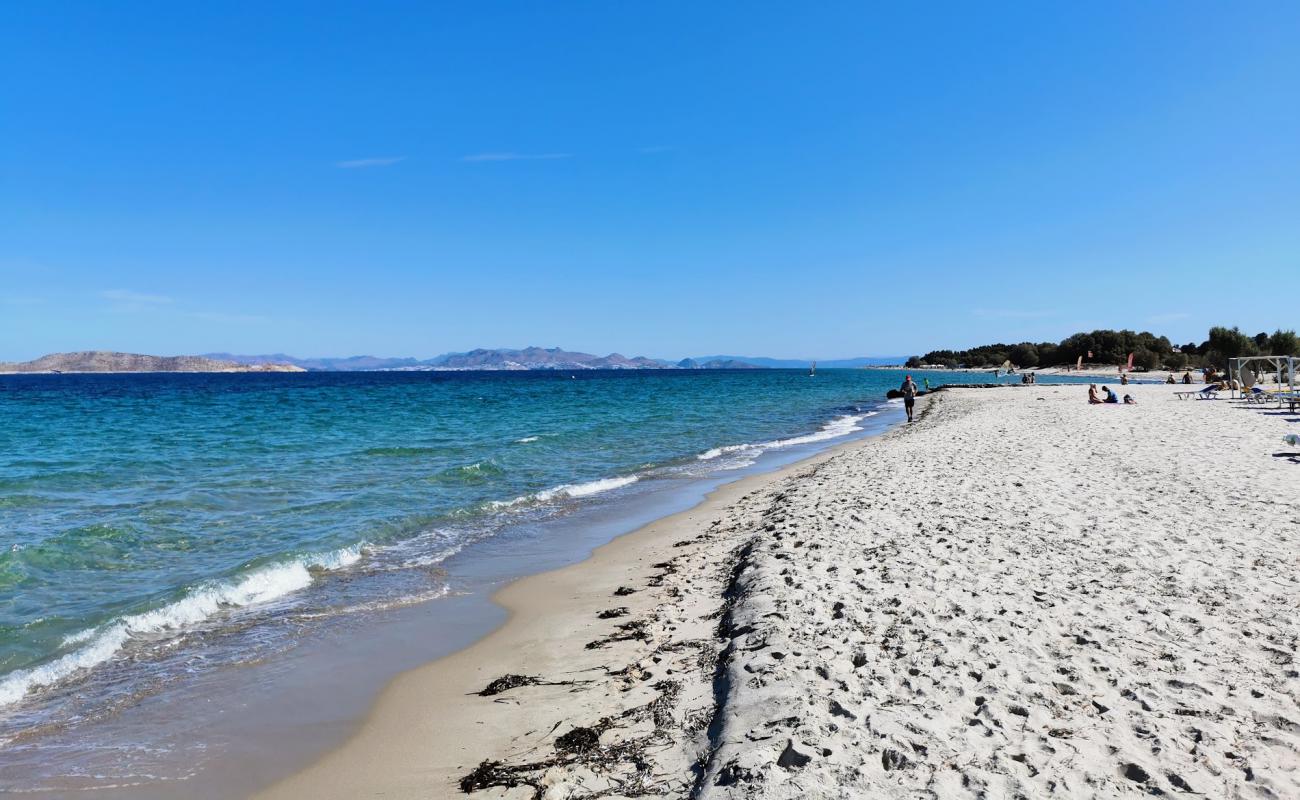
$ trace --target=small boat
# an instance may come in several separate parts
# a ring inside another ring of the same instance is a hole
[[[816,373],[816,363],[817,362],[813,361],[809,373],[809,377],[815,377]]]

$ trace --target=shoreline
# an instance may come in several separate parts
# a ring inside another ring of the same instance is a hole
[[[257,797],[573,797],[644,794],[712,798],[1020,794],[1293,794],[1300,790],[1300,725],[1295,720],[1297,641],[1290,621],[1300,595],[1300,505],[1292,499],[1297,474],[1275,442],[1298,419],[1230,401],[1179,403],[1168,386],[1137,385],[1138,406],[1088,407],[1075,386],[1041,384],[1030,390],[951,391],[924,400],[918,423],[833,447],[789,467],[722,486],[697,506],[612,541],[578,564],[516,581],[494,595],[511,612],[507,624],[469,648],[398,676],[345,744]]]
[[[598,670],[606,657],[604,647],[588,648],[588,644],[612,637],[611,646],[640,641],[637,629],[619,630],[620,623],[603,621],[600,615],[611,610],[627,609],[613,619],[637,619],[653,606],[644,590],[622,595],[619,590],[661,581],[662,559],[683,555],[682,536],[697,537],[723,510],[805,470],[871,442],[895,435],[907,425],[900,420],[884,431],[837,444],[770,471],[745,476],[714,488],[692,507],[658,518],[593,549],[586,559],[553,570],[519,577],[491,594],[490,601],[508,614],[502,623],[469,646],[393,677],[343,744],[319,757],[308,767],[252,795],[257,798],[355,797],[364,794],[404,797],[450,796],[458,791],[457,784],[482,762],[516,747],[518,721],[500,713],[509,696],[490,701],[476,695],[502,676],[575,675]],[[596,712],[606,695],[571,712],[575,715]],[[570,685],[557,680],[556,693],[565,695]],[[653,675],[639,674],[636,682],[652,682]],[[580,666],[563,663],[566,658],[588,662]],[[405,734],[418,730],[417,742]]]
[[[767,475],[831,449],[873,437],[897,424],[902,406],[882,400],[857,409],[854,427],[833,424],[844,419],[845,408],[835,407],[836,416],[808,433],[718,448],[754,450],[740,465],[650,482],[612,502],[587,504],[573,513],[518,525],[520,537],[489,537],[444,562],[450,592],[439,600],[338,620],[304,632],[291,649],[230,669],[219,669],[162,691],[142,693],[131,705],[115,707],[100,722],[31,739],[0,762],[0,781],[13,788],[104,797],[167,797],[178,784],[204,798],[244,797],[314,762],[352,735],[384,686],[398,674],[452,654],[500,626],[506,611],[488,598],[502,584],[586,559],[594,549],[642,528],[647,524],[698,505],[719,486]],[[82,767],[113,747],[133,753],[130,764],[123,758],[105,768]],[[171,718],[176,703],[195,707],[196,713],[182,721]],[[695,456],[703,464],[713,464],[709,451]]]

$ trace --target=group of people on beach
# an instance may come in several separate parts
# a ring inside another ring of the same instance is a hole
[[[1114,404],[1137,405],[1136,399],[1131,395],[1125,394],[1122,401],[1113,390],[1106,386],[1101,386],[1101,393],[1104,393],[1104,397],[1098,392],[1098,388],[1096,384],[1090,384],[1088,395],[1088,400],[1089,404]]]

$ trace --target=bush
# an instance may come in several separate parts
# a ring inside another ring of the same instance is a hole
[[[1164,368],[1174,371],[1181,371],[1187,368],[1188,362],[1188,356],[1183,353],[1180,352],[1176,353],[1171,353],[1163,357]]]

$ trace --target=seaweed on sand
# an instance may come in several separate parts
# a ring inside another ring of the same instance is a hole
[[[658,693],[650,702],[626,710],[614,717],[606,717],[590,726],[575,726],[555,740],[553,756],[528,763],[509,764],[499,761],[485,760],[458,782],[461,791],[468,794],[488,788],[532,788],[534,800],[539,800],[544,796],[543,776],[554,767],[579,768],[601,779],[604,785],[600,788],[583,787],[584,793],[573,796],[582,798],[663,796],[665,788],[663,779],[654,775],[646,753],[649,748],[667,739],[676,727],[672,712],[680,692],[680,685],[673,681],[662,681],[654,685]],[[605,744],[601,744],[601,736],[606,731],[626,728],[641,721],[649,721],[654,726],[650,733]]]
[[[482,690],[474,694],[485,697],[498,695],[515,688],[526,686],[573,686],[585,682],[571,681],[544,681],[535,676],[512,674],[507,674],[492,681]]]

